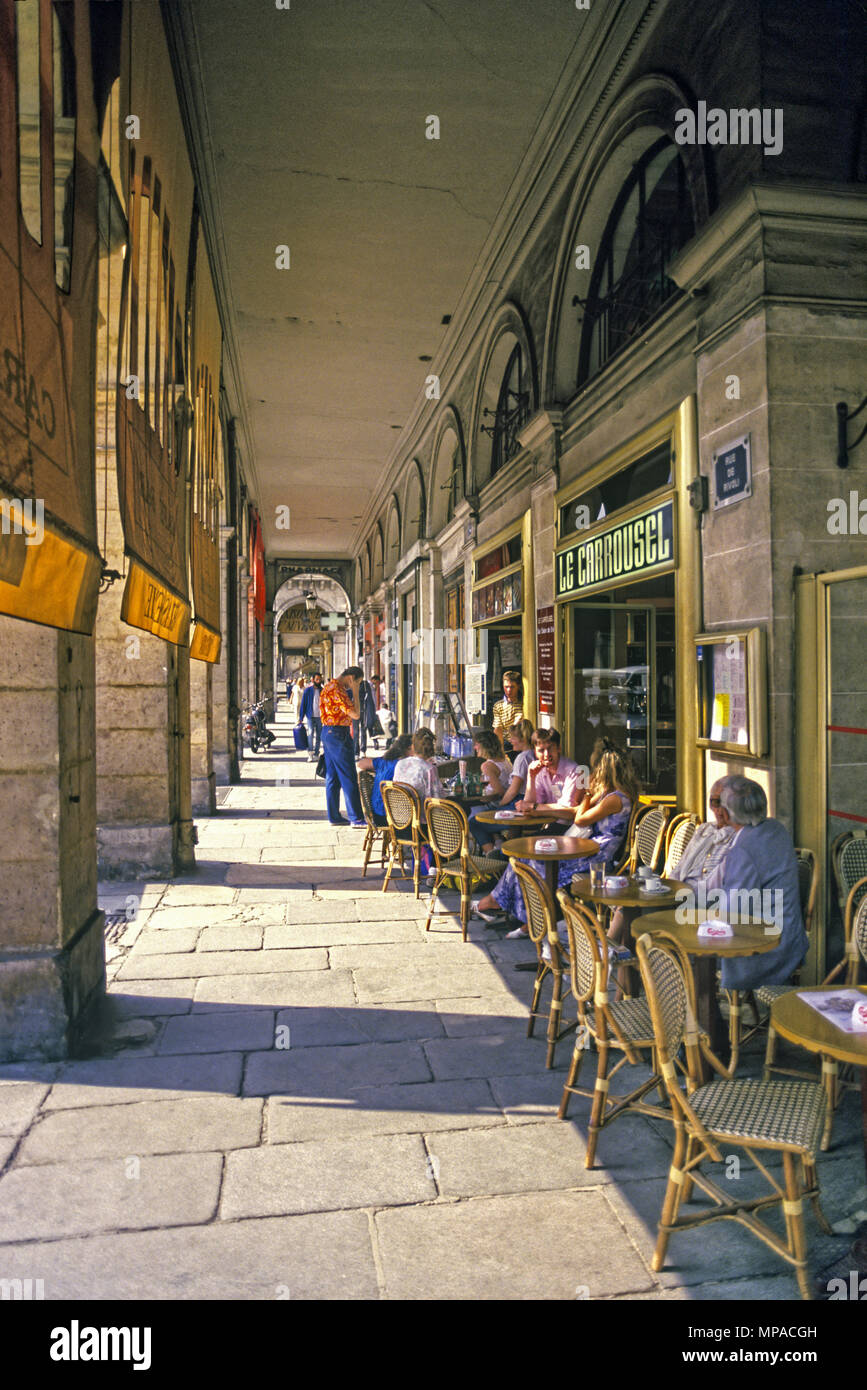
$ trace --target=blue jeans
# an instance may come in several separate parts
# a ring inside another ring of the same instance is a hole
[[[322,728],[322,720],[308,715],[306,722],[308,732],[310,751],[313,755],[318,755],[320,750],[320,744]]]
[[[325,785],[328,820],[333,823],[340,819],[340,792],[342,788],[347,814],[351,822],[362,822],[364,818],[359,794],[351,731],[348,727],[326,726],[322,730],[322,750],[324,754],[326,767]]]

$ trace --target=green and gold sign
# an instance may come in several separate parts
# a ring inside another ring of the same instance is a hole
[[[625,583],[673,568],[675,564],[675,543],[672,499],[668,499],[622,521],[617,521],[558,553],[556,559],[556,597],[579,596],[618,583]]]

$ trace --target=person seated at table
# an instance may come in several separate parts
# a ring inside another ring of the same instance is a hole
[[[442,797],[446,794],[441,784],[434,760],[435,750],[435,736],[429,728],[421,727],[412,735],[411,742],[412,753],[400,759],[396,764],[392,780],[409,784],[417,791],[423,802],[425,797]]]
[[[791,836],[781,822],[767,815],[767,797],[761,785],[740,775],[724,777],[720,795],[727,822],[736,831],[724,863],[720,889],[716,896],[719,912],[735,924],[739,918],[761,916],[780,930],[780,942],[772,951],[756,956],[724,958],[720,964],[723,989],[745,991],[767,984],[785,984],[804,959],[808,943],[801,910],[797,860]]]
[[[532,743],[534,731],[530,720],[523,719],[510,730],[510,740],[515,756],[514,764],[510,766],[508,783],[500,801],[485,809],[512,809],[525,794],[528,770],[535,757]],[[475,814],[470,817],[470,829],[479,847],[488,847],[499,833],[497,827],[480,823]]]
[[[502,798],[511,779],[512,765],[510,761],[503,753],[499,738],[490,730],[477,730],[473,736],[473,744],[475,755],[482,759],[480,771],[485,784],[483,795]]]
[[[412,746],[412,735],[406,734],[398,737],[389,745],[381,756],[375,759],[364,757],[358,759],[356,765],[358,771],[366,770],[374,772],[374,781],[371,791],[371,803],[376,823],[385,827],[387,820],[380,785],[383,780],[393,780],[397,763],[408,755]]]
[[[735,835],[735,830],[722,806],[721,793],[724,779],[718,779],[709,790],[710,820],[697,826],[680,860],[673,870],[673,877],[679,882],[686,884],[701,900],[702,886],[705,893],[721,885],[723,865]],[[612,943],[628,946],[630,930],[633,922],[644,910],[651,911],[651,905],[647,909],[618,907],[613,915],[608,935]]]
[[[558,888],[566,885],[576,873],[588,873],[591,860],[601,857],[614,858],[626,834],[633,802],[641,793],[631,758],[608,739],[600,739],[593,748],[590,765],[591,771],[590,784],[580,805],[572,813],[572,824],[565,833],[567,837],[574,839],[575,857],[560,861],[558,865]],[[498,911],[516,917],[522,924],[526,922],[526,912],[519,881],[510,865],[491,893],[472,906],[475,915],[490,922]],[[544,862],[529,860],[530,866],[546,881]],[[528,934],[523,924],[507,936],[514,937]]]
[[[575,807],[585,788],[584,769],[560,753],[560,733],[555,729],[538,728],[532,738],[535,757],[527,768],[527,786],[524,796],[515,803],[515,810],[528,814],[547,815],[551,821],[573,821]]]

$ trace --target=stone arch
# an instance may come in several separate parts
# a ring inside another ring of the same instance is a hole
[[[493,438],[481,428],[491,424],[498,405],[505,371],[516,347],[520,348],[522,360],[521,385],[528,394],[527,419],[539,409],[539,384],[536,357],[530,329],[522,310],[514,301],[506,301],[490,321],[481,352],[475,385],[468,452],[469,479],[468,492],[477,494],[491,476]]]
[[[628,88],[614,105],[589,146],[578,170],[565,217],[551,284],[542,370],[543,396],[547,403],[565,405],[575,396],[583,322],[580,307],[572,305],[573,297],[587,299],[598,249],[616,201],[635,164],[663,135],[674,141],[676,111],[692,105],[692,97],[666,74],[648,74]],[[700,146],[677,146],[685,169],[696,229],[709,217],[712,205],[712,190],[705,153]],[[577,268],[575,247],[589,247],[589,268]]]
[[[386,522],[384,548],[384,575],[391,575],[397,566],[402,552],[401,547],[401,517],[399,504],[396,494],[392,494]]]
[[[369,545],[366,541],[361,552],[360,560],[361,572],[361,587],[358,599],[362,600],[366,598],[370,591],[371,586],[370,581],[371,572],[370,563],[370,550]]]
[[[428,515],[429,536],[436,536],[449,522],[450,486],[453,470],[455,474],[455,487],[452,497],[454,501],[459,501],[464,497],[466,489],[466,451],[463,429],[460,417],[454,407],[448,405],[441,411],[431,456]]]
[[[426,536],[427,530],[426,500],[424,482],[421,467],[417,459],[413,459],[409,468],[404,492],[402,552],[406,552],[420,539]]]

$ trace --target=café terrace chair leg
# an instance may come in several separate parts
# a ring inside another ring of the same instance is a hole
[[[783,1203],[788,1245],[792,1253],[799,1289],[804,1300],[812,1300],[813,1292],[807,1269],[807,1244],[804,1225],[803,1206],[804,1189],[798,1179],[796,1155],[784,1150],[783,1157],[786,1199]]]
[[[610,1048],[605,1037],[597,1037],[598,1060],[597,1072],[589,1125],[585,1167],[589,1169],[594,1165],[598,1139],[602,1126],[609,1086],[608,1065]]]
[[[585,1039],[579,1031],[574,1048],[569,1071],[564,1087],[558,1111],[558,1119],[566,1120],[570,1095],[577,1084],[582,1064],[586,1050]]]
[[[686,1130],[682,1121],[678,1116],[675,1120],[675,1147],[659,1224],[657,1244],[651,1262],[651,1269],[657,1273],[663,1268],[672,1226],[676,1220],[678,1212],[683,1196],[684,1177],[683,1166],[688,1150]]]
[[[530,1013],[527,1030],[527,1037],[531,1038],[534,1033],[535,1020],[538,1015],[538,1008],[544,980],[548,970],[548,966],[540,957],[536,973]]]
[[[553,991],[548,1020],[547,1037],[546,1069],[553,1069],[557,1039],[560,1035],[562,1010],[562,973],[556,969],[553,973]]]
[[[435,880],[431,894],[428,916],[426,921],[425,930],[429,931],[434,910],[442,880],[444,879],[445,875],[441,868],[437,865]]]
[[[822,1151],[827,1151],[830,1145],[834,1114],[837,1102],[838,1062],[833,1058],[822,1056],[821,1061],[823,1090],[825,1090],[827,1103],[826,1108],[826,1117],[820,1147]]]
[[[810,1199],[816,1219],[823,1233],[829,1236],[833,1234],[833,1230],[825,1215],[820,1203],[817,1171],[815,1165],[804,1157],[802,1161],[803,1183],[805,1192],[811,1194]]]

